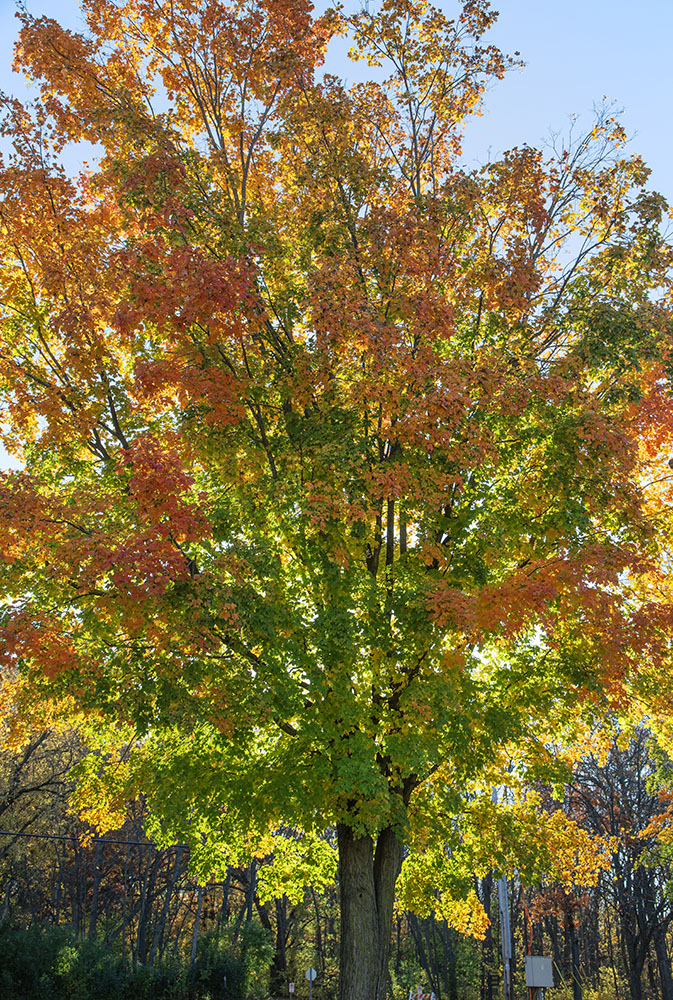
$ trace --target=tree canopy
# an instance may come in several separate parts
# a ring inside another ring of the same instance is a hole
[[[491,787],[551,775],[559,729],[574,722],[576,706],[651,688],[668,668],[669,598],[661,586],[669,518],[669,246],[659,230],[665,202],[646,188],[647,171],[609,111],[589,131],[544,151],[524,146],[473,172],[460,166],[461,132],[489,83],[512,63],[482,38],[496,16],[484,0],[465,1],[453,20],[423,0],[388,0],[350,16],[336,9],[315,17],[306,0],[84,0],[85,35],[24,13],[16,64],[37,81],[42,96],[33,109],[7,97],[2,129],[15,145],[0,174],[1,312],[0,375],[3,441],[25,464],[2,478],[0,497],[3,663],[21,673],[34,696],[70,697],[83,710],[113,724],[128,750],[106,778],[91,764],[89,785],[111,811],[132,788],[143,788],[157,818],[156,835],[188,838],[204,871],[263,844],[286,825],[304,831],[309,855],[328,826],[338,830],[342,900],[342,999],[382,997],[393,897],[405,844],[409,852],[398,889],[438,906],[457,895],[464,872],[450,847],[468,820],[474,831],[498,831]],[[327,44],[337,33],[349,33],[355,57],[371,67],[370,80],[349,85],[320,70]],[[65,144],[83,140],[99,144],[96,166],[73,180],[59,162]],[[521,794],[506,822],[523,844],[534,828],[534,802]],[[357,966],[353,939],[373,941],[374,967]],[[477,835],[460,841],[473,867],[484,857]],[[468,928],[481,920],[476,899],[454,917]],[[488,850],[506,864],[505,838],[490,837]]]

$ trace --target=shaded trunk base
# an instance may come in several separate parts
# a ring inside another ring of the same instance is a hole
[[[388,982],[388,964],[390,955],[395,884],[401,868],[401,844],[392,829],[388,828],[380,833],[375,843],[370,836],[354,837],[351,828],[339,823],[337,830],[339,853],[339,880],[341,911],[340,970],[339,1000],[384,1000]]]

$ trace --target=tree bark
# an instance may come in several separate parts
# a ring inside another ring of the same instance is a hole
[[[98,840],[95,845],[93,859],[93,874],[92,897],[89,920],[88,936],[89,940],[94,940],[96,935],[96,929],[98,910],[98,903],[99,889],[101,877],[103,853],[103,840]]]
[[[661,994],[662,1000],[673,1000],[673,976],[671,968],[671,963],[667,947],[666,935],[667,925],[662,923],[654,933],[653,938],[661,984]]]
[[[457,937],[457,932],[447,926],[446,921],[444,921],[445,954],[446,966],[446,976],[447,988],[449,1000],[457,1000],[458,996],[457,967],[456,941]]]
[[[318,898],[314,888],[312,888],[312,896],[316,918],[316,929],[315,948],[318,958],[321,974],[324,975],[326,966],[326,958],[321,927],[320,910]]]
[[[227,870],[227,874],[222,886],[222,902],[218,920],[218,932],[222,925],[228,923],[229,911],[229,900],[232,871],[230,867]]]
[[[191,952],[190,957],[190,970],[193,969],[196,959],[197,948],[199,928],[202,910],[203,900],[203,888],[200,884],[197,889],[197,910],[193,927]]]
[[[407,924],[413,939],[419,964],[429,981],[430,979],[430,959],[426,952],[426,948],[421,925],[419,918],[412,911],[407,911]]]
[[[148,930],[151,918],[158,868],[161,857],[159,851],[148,851],[148,857],[147,862],[140,876],[141,904],[138,918],[137,941],[136,945],[137,961],[142,965],[147,964],[148,938]]]
[[[566,911],[565,920],[566,939],[570,956],[571,977],[573,993],[573,1000],[582,1000],[582,987],[579,957],[579,947],[573,915],[570,908]]]
[[[645,954],[644,949],[639,946],[639,941],[635,934],[630,930],[625,934],[628,959],[627,968],[631,1000],[642,1000],[642,987],[641,980]]]
[[[166,887],[164,891],[164,900],[160,916],[155,923],[154,933],[148,959],[148,965],[153,966],[158,952],[161,956],[163,938],[168,918],[170,906],[174,892],[181,876],[181,860],[183,848],[179,845],[176,850],[173,875],[172,880],[166,872]]]
[[[384,1000],[388,982],[388,966],[391,943],[395,883],[400,872],[402,855],[400,842],[392,829],[388,827],[380,833],[375,844],[370,836],[355,837],[351,828],[340,823],[337,828],[339,855],[339,881],[341,908],[340,973],[339,1000]]]
[[[285,895],[275,901],[276,915],[276,944],[271,974],[272,984],[272,991],[279,995],[286,991],[287,979],[287,955],[286,951],[288,928],[287,899]]]

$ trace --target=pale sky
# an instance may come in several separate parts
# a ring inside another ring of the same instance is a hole
[[[570,115],[577,114],[588,124],[594,107],[606,96],[624,111],[623,122],[632,139],[632,149],[642,155],[652,170],[651,184],[673,203],[673,131],[671,124],[673,65],[670,42],[673,37],[673,0],[617,0],[502,0],[494,4],[501,14],[489,38],[509,54],[518,50],[527,65],[511,73],[487,95],[483,114],[468,127],[465,148],[465,166],[476,166],[518,144],[539,145],[551,131],[564,132],[568,129]],[[0,89],[21,96],[25,94],[24,81],[10,72],[12,47],[16,32],[13,1],[0,0]],[[71,27],[80,25],[78,5],[70,0],[26,0],[30,12],[49,14]],[[329,71],[353,79],[356,71],[346,62],[339,49],[329,61]],[[439,0],[439,4],[450,16],[459,8],[450,0]],[[0,467],[7,462],[0,450]]]
[[[551,129],[564,131],[570,114],[591,115],[592,108],[606,95],[625,111],[624,121],[629,133],[634,135],[633,146],[653,169],[652,184],[673,202],[673,132],[671,128],[673,0],[594,0],[495,0],[501,17],[489,37],[506,52],[519,51],[527,66],[511,74],[488,94],[484,116],[469,127],[466,151],[467,165],[480,163],[504,149],[525,142],[536,146]],[[23,93],[23,81],[10,72],[12,43],[16,33],[13,1],[0,0],[0,90]],[[34,13],[46,13],[75,28],[79,22],[78,4],[72,0],[27,0],[27,8]],[[355,71],[340,58],[330,61],[330,71],[353,77]],[[450,15],[459,8],[452,0],[439,0],[439,5]],[[348,9],[354,0],[344,0]]]

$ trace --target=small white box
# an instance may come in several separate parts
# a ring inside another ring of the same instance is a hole
[[[535,987],[550,988],[554,986],[552,963],[552,959],[547,957],[537,956],[525,956],[526,987]]]

